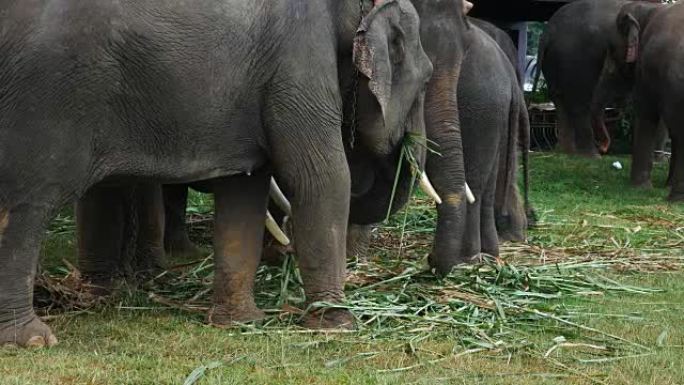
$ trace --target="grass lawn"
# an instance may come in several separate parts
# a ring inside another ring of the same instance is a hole
[[[261,268],[257,285],[258,301],[274,315],[262,325],[222,330],[204,325],[200,310],[209,301],[210,259],[201,261],[135,290],[123,290],[104,304],[76,311],[50,312],[47,319],[61,343],[50,350],[29,351],[12,348],[0,349],[0,384],[440,384],[684,384],[684,206],[665,203],[666,189],[657,187],[649,192],[628,187],[629,159],[609,157],[599,160],[586,160],[545,153],[532,155],[532,198],[540,223],[530,234],[529,245],[505,245],[500,259],[488,261],[474,268],[459,268],[449,278],[437,280],[424,270],[436,213],[418,196],[408,210],[399,214],[376,232],[370,264],[350,263],[349,307],[359,319],[360,330],[352,333],[311,333],[294,326],[302,296],[297,273],[288,258],[282,268]],[[65,274],[64,260],[74,262],[75,249],[72,218],[66,215],[55,220],[45,247],[43,268],[56,278]],[[654,185],[664,185],[666,165],[656,166]],[[197,196],[194,208],[202,212],[211,201]],[[193,230],[200,240],[205,224],[198,222]],[[610,166],[617,159],[626,167],[621,171]]]

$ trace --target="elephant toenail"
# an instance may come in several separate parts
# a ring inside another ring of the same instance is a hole
[[[40,336],[34,336],[27,341],[26,346],[28,348],[40,348],[45,347],[46,343],[44,337]]]

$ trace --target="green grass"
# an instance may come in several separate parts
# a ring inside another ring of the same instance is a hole
[[[290,325],[292,314],[281,322],[274,317],[263,326],[224,330],[205,326],[201,315],[160,305],[141,291],[120,294],[107,305],[80,312],[53,315],[48,321],[62,342],[55,348],[42,351],[0,349],[0,384],[181,384],[195,371],[198,384],[388,384],[407,383],[430,384],[684,384],[684,206],[665,203],[666,189],[638,190],[628,187],[628,161],[623,158],[584,160],[553,154],[535,154],[532,158],[532,198],[541,222],[530,234],[530,245],[506,245],[501,257],[512,264],[487,263],[477,272],[461,268],[446,280],[436,280],[423,270],[436,215],[423,198],[416,199],[408,210],[397,215],[375,235],[372,264],[352,266],[354,274],[348,286],[349,304],[362,322],[359,332],[348,334],[311,334]],[[287,268],[262,268],[258,281],[259,303],[273,309],[284,302],[297,306],[302,297],[295,270]],[[68,213],[54,223],[45,248],[44,268],[59,275],[63,259],[74,261],[73,225]],[[147,285],[147,289],[177,301],[185,301],[207,286],[210,270],[194,266],[183,276]],[[202,214],[212,202],[201,196],[193,196],[193,207]],[[664,184],[666,167],[657,165],[654,185]],[[618,159],[626,168],[618,171],[610,165]],[[195,301],[199,306],[208,303],[207,293]],[[521,315],[511,305],[530,311]],[[549,298],[521,296],[524,292]]]

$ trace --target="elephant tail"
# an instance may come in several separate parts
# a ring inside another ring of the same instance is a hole
[[[531,138],[531,132],[529,116],[527,108],[526,109],[522,104],[519,109],[518,119],[519,133],[519,144],[522,155],[523,175],[523,184],[524,206],[527,219],[528,228],[535,225],[537,221],[536,213],[530,202],[529,195],[530,186],[529,179],[529,158]]]

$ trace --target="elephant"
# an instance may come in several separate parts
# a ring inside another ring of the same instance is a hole
[[[424,91],[433,67],[420,42],[418,14],[408,0],[363,1],[231,0],[60,3],[25,0],[2,2],[3,27],[0,31],[0,203],[0,344],[43,347],[57,344],[57,337],[36,315],[32,306],[33,284],[41,241],[49,220],[60,207],[79,198],[97,184],[126,185],[137,181],[170,184],[212,179],[216,202],[215,281],[214,305],[208,319],[218,325],[263,317],[254,303],[252,289],[260,252],[270,176],[274,174],[292,199],[293,225],[307,302],[341,302],[344,298],[346,227],[350,216],[359,215],[359,201],[385,193],[386,180],[394,180],[398,167],[409,169],[408,162],[399,163],[406,136],[425,136]],[[308,313],[303,324],[310,327],[341,327],[351,325],[352,315],[342,308]],[[420,168],[426,154],[422,146],[412,145]],[[396,183],[407,190],[412,178],[407,174]]]
[[[607,105],[613,102],[623,103],[630,94],[632,83],[628,78],[615,83],[602,95],[595,95],[596,86],[600,78],[609,44],[609,37],[613,29],[615,18],[623,5],[630,2],[626,0],[578,0],[565,5],[551,17],[540,40],[539,49],[539,63],[549,88],[550,96],[556,107],[558,116],[559,149],[565,153],[593,157],[597,157],[608,151],[611,141],[610,135],[605,124],[604,110]],[[667,138],[662,136],[662,147]],[[655,2],[651,0],[642,0],[646,2]]]
[[[525,240],[527,227],[534,224],[536,220],[536,215],[532,206],[529,201],[529,164],[528,159],[530,139],[530,123],[526,112],[521,112],[520,121],[516,124],[509,124],[509,134],[511,139],[518,136],[523,163],[524,199],[521,199],[517,184],[506,185],[506,172],[510,172],[510,167],[516,167],[515,162],[507,165],[513,155],[510,151],[502,152],[500,157],[499,174],[497,181],[497,190],[494,209],[498,236],[500,241],[514,241],[521,242]],[[509,60],[515,70],[517,82],[522,88],[521,75],[518,69],[518,54],[514,42],[506,32],[489,22],[475,18],[467,19],[495,40],[499,47]]]
[[[463,2],[459,0],[453,10],[445,10],[445,14],[461,13],[449,25],[423,22],[421,35],[425,49],[435,65],[435,72],[428,88],[425,113],[427,138],[436,145],[436,153],[429,153],[426,167],[438,195],[444,199],[437,207],[438,216],[433,247],[429,259],[430,266],[440,275],[446,275],[457,263],[470,261],[472,257],[482,252],[498,255],[498,240],[494,211],[497,194],[511,228],[503,230],[509,238],[523,238],[526,225],[525,210],[504,210],[508,200],[517,202],[511,206],[522,208],[516,190],[516,161],[519,130],[529,132],[529,122],[522,92],[512,63],[496,42],[483,31],[469,22],[463,11]],[[351,223],[347,249],[353,253],[350,257],[363,257],[367,250],[372,223]],[[467,205],[465,185],[470,185],[475,196],[475,203]],[[446,37],[459,48],[448,48],[436,42]],[[424,20],[418,0],[413,2]],[[499,176],[498,169],[506,170]],[[517,225],[518,233],[511,231]],[[453,59],[454,52],[459,54]]]
[[[517,153],[520,131],[529,132],[529,122],[523,94],[518,82],[515,69],[509,59],[496,42],[484,31],[473,25],[465,36],[466,53],[461,64],[457,93],[466,179],[476,198],[475,203],[467,205],[464,237],[460,249],[440,248],[436,244],[430,257],[431,265],[444,275],[458,262],[468,262],[470,258],[482,252],[493,255],[499,255],[499,242],[494,211],[496,206],[500,207],[502,217],[507,218],[500,231],[511,238],[524,239],[527,222],[517,192]],[[450,218],[443,218],[438,206],[438,223],[435,237],[439,237],[441,231],[449,228]],[[439,191],[438,183],[440,170],[431,166],[432,155],[428,155],[427,169]],[[440,143],[440,135],[432,133],[427,125],[428,138]],[[523,144],[523,148],[529,148],[529,140],[527,145]],[[523,154],[525,160],[527,155],[524,149]],[[506,200],[512,200],[511,206]]]
[[[632,153],[631,182],[634,186],[650,187],[655,145],[659,127],[666,127],[672,141],[672,156],[668,181],[671,189],[668,199],[672,201],[684,201],[684,136],[684,113],[680,110],[684,99],[684,55],[680,48],[684,42],[684,4],[671,5],[654,3],[626,3],[620,10],[615,20],[605,65],[598,87],[601,91],[615,83],[615,78],[632,78],[634,83],[634,100],[637,117],[634,129],[634,140]]]
[[[496,234],[489,233],[488,238],[500,241],[525,241],[528,221],[533,215],[527,196],[527,154],[529,150],[529,121],[523,108],[522,93],[515,93],[515,109],[520,115],[519,119],[500,119],[496,122],[488,122],[489,126],[476,123],[480,118],[467,109],[461,112],[467,123],[462,129],[468,133],[477,132],[480,127],[496,127],[497,133],[505,132],[509,141],[505,145],[506,151],[500,151],[494,196],[494,223],[496,227]],[[196,254],[196,248],[189,240],[185,226],[185,212],[187,193],[187,185],[164,186],[164,199],[166,223],[163,242],[166,246],[166,251],[172,254]],[[348,230],[347,247],[349,257],[365,259],[369,247],[372,224],[360,224],[351,218]],[[515,46],[510,38],[505,32],[486,22],[472,18],[467,18],[468,22],[479,26],[496,41],[513,67],[517,57]],[[438,144],[439,160],[446,156],[451,160],[451,164],[443,166],[448,169],[463,162],[460,147],[456,148],[441,137],[442,128],[436,122],[428,127],[428,137]],[[433,33],[429,26],[433,23],[435,13],[450,11],[444,9],[458,7],[458,0],[441,6],[439,2],[426,2],[416,5],[421,13],[421,21],[427,33]],[[516,141],[519,136],[525,168],[525,199],[523,204],[516,183]],[[262,259],[271,264],[279,265],[282,247],[268,238]],[[448,69],[447,61],[440,52],[445,46],[437,46],[427,51],[442,68]],[[461,19],[453,23],[451,33],[457,36],[465,36],[469,27]],[[443,108],[445,104],[459,102],[433,98],[427,108],[433,111]],[[442,246],[449,237],[448,230],[444,230],[442,240],[436,242],[433,254],[443,249],[444,253],[455,252]],[[453,192],[447,183],[436,183],[443,194],[459,194],[459,185],[455,186]],[[474,165],[481,161],[476,152],[464,148],[465,156],[472,159],[466,163]],[[480,241],[475,235],[467,241],[471,250],[480,250]],[[491,105],[490,109],[506,111],[511,108],[510,101],[499,106]],[[371,212],[377,202],[371,199],[363,212]],[[452,66],[457,66],[461,55],[448,58]],[[475,205],[468,220],[472,223],[476,221]],[[433,170],[434,176],[441,177],[445,171]],[[500,56],[500,52],[488,47],[494,56]],[[484,221],[492,222],[490,215],[482,215]],[[509,73],[500,62],[500,73]],[[486,39],[479,30],[476,35],[478,39]],[[471,257],[480,251],[465,251]],[[465,79],[466,84],[472,84],[477,80]],[[477,143],[474,134],[470,134],[471,142]],[[452,217],[442,223],[455,223]],[[448,48],[458,53],[458,46]],[[437,86],[431,83],[428,93]],[[433,35],[424,40],[429,42],[434,39]],[[460,137],[460,132],[454,132],[453,137]],[[464,216],[454,220],[467,221]],[[467,106],[469,95],[463,98]],[[447,225],[442,224],[442,229],[448,229]],[[461,237],[468,237],[466,230]],[[445,74],[442,79],[451,79]],[[159,243],[158,239],[149,243]],[[468,257],[460,257],[464,262]],[[484,86],[478,92],[484,92]],[[406,197],[405,190],[401,195]],[[280,217],[286,214],[280,212]]]

